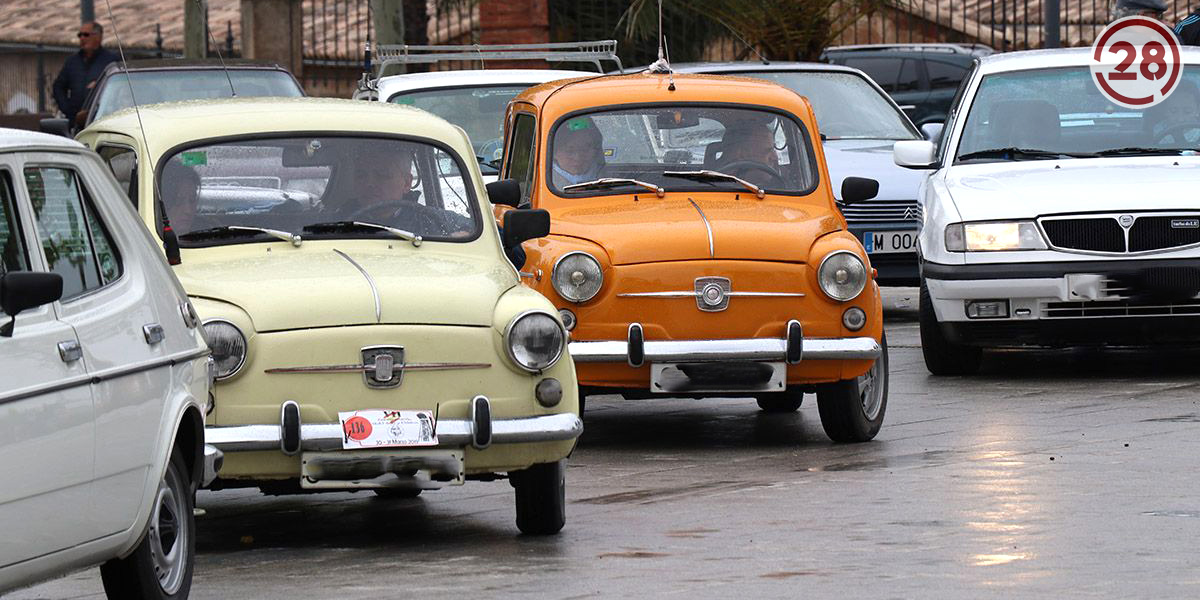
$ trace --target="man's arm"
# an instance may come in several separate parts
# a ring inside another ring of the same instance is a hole
[[[1200,13],[1194,13],[1189,15],[1177,24],[1175,32],[1182,45],[1200,45]]]
[[[68,94],[68,84],[69,58],[67,63],[65,63],[53,83],[52,89],[55,102],[60,111],[69,118],[73,118],[75,115],[69,114],[70,104],[70,100]]]

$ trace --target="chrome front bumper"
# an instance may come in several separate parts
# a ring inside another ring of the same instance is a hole
[[[215,478],[223,464],[224,453],[216,447],[210,444],[206,443],[203,448],[203,471],[201,479],[200,487],[207,487]]]
[[[571,413],[510,419],[491,419],[490,444],[512,444],[562,441],[575,439],[582,433],[583,425],[578,415]],[[206,427],[206,442],[225,452],[282,450],[284,431],[283,424],[263,424],[259,425],[211,426]],[[484,428],[471,419],[439,419],[436,424],[437,448],[448,449],[479,446],[479,432]],[[343,431],[338,423],[304,424],[299,425],[299,451],[313,452],[343,450]]]
[[[804,360],[875,360],[882,354],[879,342],[869,337],[839,338],[804,338],[799,321],[790,321],[787,328],[787,337],[783,339],[770,338],[644,341],[641,324],[630,324],[627,340],[595,341],[574,341],[569,343],[569,352],[575,363],[609,363],[624,362],[635,368],[645,363],[688,363],[734,361],[774,362],[785,361],[790,364],[797,364]]]

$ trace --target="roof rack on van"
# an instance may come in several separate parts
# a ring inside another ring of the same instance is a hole
[[[540,60],[548,62],[578,62],[594,64],[598,72],[604,73],[602,62],[608,61],[616,64],[618,70],[622,70],[622,64],[616,53],[617,43],[614,39],[593,41],[533,44],[479,45],[380,45],[375,48],[375,61],[371,79],[377,81],[387,67],[393,65],[428,64],[446,61],[479,61],[485,65],[488,60]]]
[[[907,44],[871,44],[832,46],[825,49],[824,52],[848,52],[885,50],[906,51],[939,52],[961,54],[968,54],[978,56],[994,53],[994,49],[984,44],[976,43],[911,43]]]

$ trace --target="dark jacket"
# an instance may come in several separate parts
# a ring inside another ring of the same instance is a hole
[[[1200,45],[1200,11],[1190,14],[1177,24],[1174,31],[1181,44],[1186,45]]]
[[[53,94],[56,104],[68,119],[73,120],[81,109],[89,92],[87,87],[89,83],[96,81],[109,64],[119,60],[119,55],[102,47],[98,49],[90,61],[85,59],[81,50],[67,59],[53,84]]]

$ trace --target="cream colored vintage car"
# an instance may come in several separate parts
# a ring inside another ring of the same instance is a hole
[[[226,454],[213,488],[257,486],[267,493],[368,489],[389,497],[408,497],[445,485],[507,476],[516,491],[517,525],[523,533],[554,534],[564,525],[564,462],[581,431],[574,366],[566,353],[566,333],[552,304],[520,282],[518,273],[506,259],[469,140],[462,130],[424,111],[395,105],[319,99],[249,99],[160,104],[120,112],[93,124],[77,136],[106,159],[152,233],[158,237],[201,318],[219,370],[205,439]],[[504,222],[507,243],[547,234],[550,220],[545,211],[525,210]]]

